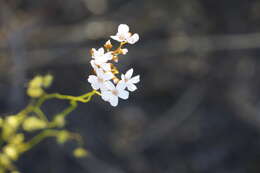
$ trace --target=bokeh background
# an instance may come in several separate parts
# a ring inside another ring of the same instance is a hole
[[[91,47],[98,48],[115,32],[120,23],[127,23],[133,32],[139,33],[141,38],[137,44],[128,47],[130,52],[120,61],[119,68],[123,71],[133,67],[136,74],[141,74],[141,81],[138,85],[138,90],[126,101],[121,101],[118,107],[114,108],[97,96],[88,104],[80,104],[78,109],[68,117],[68,129],[81,133],[91,156],[84,159],[75,159],[71,154],[74,143],[58,146],[53,138],[45,141],[26,154],[17,164],[22,172],[31,173],[173,173],[254,173],[260,172],[260,58],[260,1],[254,0],[98,0],[0,0],[0,112],[2,116],[14,113],[22,109],[28,101],[26,94],[26,82],[35,75],[50,73],[55,76],[55,82],[49,92],[58,92],[66,94],[79,95],[92,89],[86,80],[91,70],[89,63],[90,58],[89,51]],[[53,101],[46,104],[44,110],[50,117],[66,106],[67,102]]]

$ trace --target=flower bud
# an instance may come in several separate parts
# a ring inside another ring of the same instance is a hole
[[[23,123],[23,129],[27,131],[32,131],[42,129],[46,127],[47,127],[47,126],[46,122],[42,120],[35,117],[30,117],[26,119],[25,120]]]
[[[41,96],[44,92],[42,88],[38,87],[39,88],[33,88],[29,87],[27,90],[28,97],[29,96],[33,98],[37,98]]]
[[[110,40],[108,40],[104,45],[105,48],[109,50],[110,49],[114,46],[112,45]]]
[[[64,130],[63,130],[59,132],[57,136],[57,142],[61,144],[65,143],[68,139],[69,141],[70,136],[68,131]]]
[[[48,74],[44,76],[43,79],[43,87],[47,88],[51,85],[53,80],[53,76],[49,74]]]
[[[16,146],[8,145],[4,147],[3,150],[3,151],[5,154],[6,155],[11,159],[13,160],[17,160],[18,156],[18,153],[15,147]]]
[[[88,154],[88,152],[83,148],[77,148],[73,151],[73,155],[78,158],[86,157]]]

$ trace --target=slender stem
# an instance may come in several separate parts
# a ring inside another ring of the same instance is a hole
[[[30,150],[30,149],[39,143],[44,139],[47,137],[53,137],[57,136],[57,135],[59,131],[57,130],[48,129],[46,130],[45,130],[33,137],[29,142],[25,143],[25,148],[23,152]]]
[[[70,104],[70,106],[64,110],[64,111],[60,114],[64,117],[72,112],[77,106],[77,102],[75,101],[71,101]]]
[[[47,94],[40,98],[36,104],[35,107],[39,107],[47,100],[55,98],[65,100],[69,100],[73,101],[86,103],[87,102],[91,99],[88,98],[91,97],[95,94],[101,94],[98,91],[94,90],[81,96],[74,96],[59,94],[60,93]]]
[[[34,110],[35,113],[43,120],[47,122],[48,122],[48,120],[46,116],[42,110],[38,107],[35,107]]]

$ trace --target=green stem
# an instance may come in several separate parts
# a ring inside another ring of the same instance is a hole
[[[30,150],[30,149],[39,143],[47,137],[56,137],[59,131],[57,130],[56,130],[49,129],[45,130],[33,137],[29,142],[25,143],[25,147],[23,152]]]
[[[88,103],[86,102],[90,101],[91,97],[96,94],[97,94],[101,95],[100,94],[98,91],[94,90],[81,96],[74,96],[59,94],[60,93],[47,94],[40,98],[36,104],[35,107],[39,107],[47,100],[55,98],[65,100],[69,100],[77,102]]]
[[[64,117],[71,113],[77,106],[77,102],[75,101],[71,101],[70,104],[70,106],[63,111],[60,115]]]
[[[47,122],[48,122],[48,120],[46,116],[42,110],[38,107],[35,107],[34,110],[35,113],[43,120]]]

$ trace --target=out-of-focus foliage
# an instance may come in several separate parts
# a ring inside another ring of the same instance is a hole
[[[32,99],[26,108],[21,111],[15,115],[7,115],[3,120],[1,117],[0,132],[0,145],[1,149],[0,154],[0,173],[11,172],[13,173],[18,172],[14,162],[18,160],[23,153],[30,150],[36,145],[46,138],[51,137],[55,137],[58,143],[63,144],[69,140],[73,139],[77,141],[80,147],[75,149],[74,153],[75,157],[84,157],[87,153],[82,147],[83,142],[79,134],[68,131],[63,128],[65,124],[66,120],[66,116],[77,107],[77,102],[79,99],[86,100],[86,102],[90,101],[91,97],[97,92],[93,91],[83,95],[84,97],[80,96],[78,97],[63,95],[57,93],[51,94],[46,93],[43,89],[50,86],[53,79],[52,75],[49,74],[44,76],[37,75],[28,83],[27,93]],[[70,106],[63,111],[57,114],[53,118],[53,120],[49,120],[45,114],[42,110],[42,106],[46,101],[51,99],[61,99],[68,100],[71,102]],[[28,137],[30,133],[34,135],[33,137]]]

